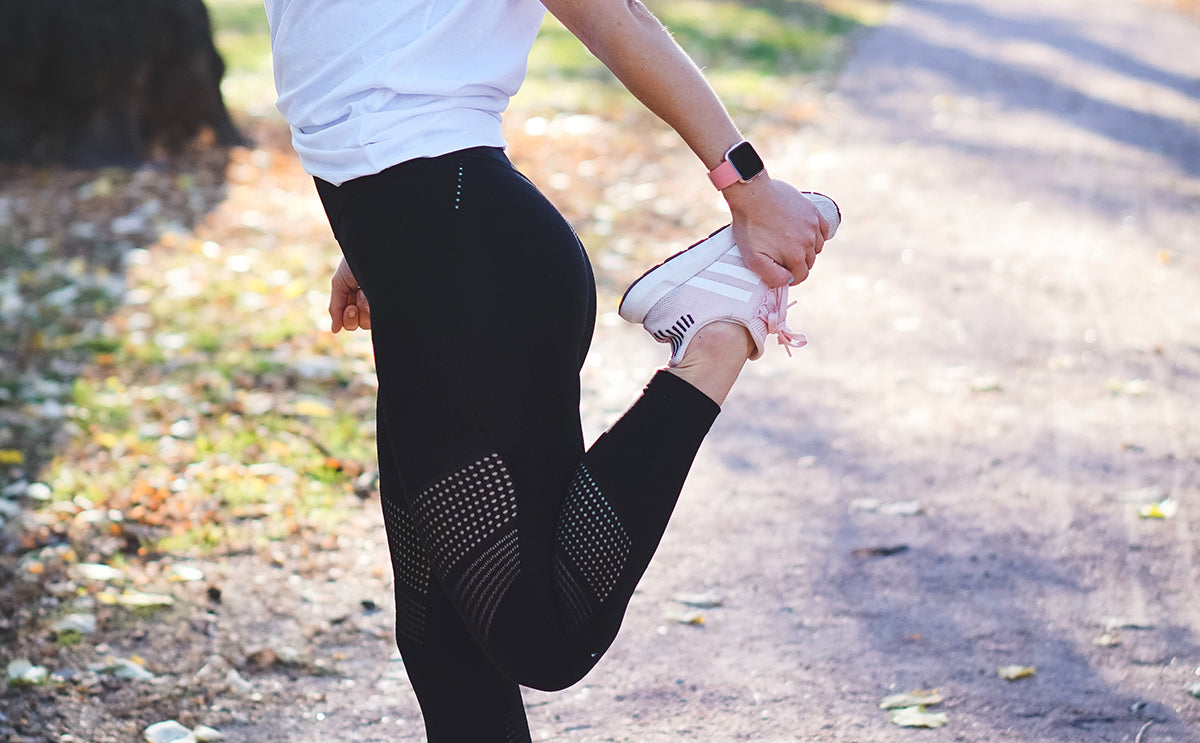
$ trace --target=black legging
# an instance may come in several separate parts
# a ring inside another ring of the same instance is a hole
[[[585,453],[579,415],[579,372],[592,337],[596,292],[589,262],[576,236],[559,213],[497,148],[477,148],[402,164],[337,187],[317,180],[318,191],[347,261],[369,300],[378,379],[378,439],[381,497],[395,576],[398,643],[433,743],[508,743],[530,740],[518,684],[551,691],[575,683],[592,668],[614,639],[630,597],[659,542],[699,445],[720,409],[712,400],[671,373],[658,372],[634,406]]]

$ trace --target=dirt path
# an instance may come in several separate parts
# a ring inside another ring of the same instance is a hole
[[[896,4],[886,26],[866,40],[842,77],[827,117],[777,150],[796,180],[840,197],[848,220],[791,315],[814,341],[790,361],[781,352],[751,366],[702,456],[668,537],[612,654],[579,689],[557,696],[531,695],[533,727],[553,740],[976,741],[1193,741],[1200,739],[1200,702],[1186,693],[1200,667],[1198,574],[1200,434],[1194,422],[1200,388],[1200,75],[1200,25],[1154,5],[1078,0],[913,0]],[[950,726],[929,733],[895,728],[876,706],[883,695],[916,687],[942,688]],[[726,606],[706,611],[702,630],[663,620],[673,593],[720,593]],[[592,368],[592,390],[623,383],[611,366],[637,338],[616,327],[602,331],[603,368]],[[1180,508],[1173,520],[1142,520],[1135,514],[1142,501],[1169,496]],[[907,517],[864,510],[857,499],[919,503],[925,515]],[[1037,665],[1036,677],[1010,684],[995,669],[1008,664]],[[856,558],[855,549],[903,546],[909,550],[892,557]]]

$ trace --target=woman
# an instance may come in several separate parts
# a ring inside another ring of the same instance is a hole
[[[395,575],[397,639],[432,742],[529,741],[518,684],[560,690],[585,676],[612,642],[631,594],[658,544],[699,444],[745,361],[760,354],[765,336],[774,331],[787,346],[804,342],[784,325],[786,286],[806,278],[830,227],[805,195],[767,175],[701,74],[655,18],[634,0],[479,0],[267,0],[280,109],[292,128],[294,145],[315,183],[345,258],[333,277],[332,330],[371,328],[377,366],[380,490]],[[546,8],[586,44],[643,103],[675,129],[708,168],[731,208],[732,229],[648,273],[631,291],[621,312],[673,347],[671,360],[624,416],[585,452],[580,428],[578,373],[591,340],[596,294],[588,259],[566,221],[504,157],[499,117],[524,77],[526,58]]]

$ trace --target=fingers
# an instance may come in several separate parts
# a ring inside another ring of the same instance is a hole
[[[773,283],[772,278],[764,275],[766,282],[773,288],[786,285],[796,285],[807,279],[815,264],[817,255],[821,249],[822,241],[818,239],[813,246],[804,250],[797,255],[786,256],[784,263],[775,263],[776,267],[787,271],[786,277],[779,273],[781,280],[777,283]]]
[[[352,331],[360,329],[369,330],[371,326],[370,308],[365,295],[360,289],[347,292],[335,291],[331,296],[330,306],[331,324],[331,332],[336,333],[342,330]]]
[[[360,288],[344,257],[331,279],[331,291],[329,309],[331,320],[331,332],[336,333],[343,330],[371,329],[370,310],[365,294]]]
[[[768,255],[760,254],[754,254],[747,262],[747,266],[758,275],[773,289],[797,282],[796,271],[780,263]],[[804,276],[807,277],[807,268],[801,262],[796,269],[802,271]]]
[[[790,284],[795,285],[805,280],[815,265],[817,255],[821,253],[829,228],[827,221],[818,212],[818,229],[814,234],[810,244],[799,249],[800,259],[804,262],[802,267],[798,262],[792,263],[787,266],[792,272],[794,279]]]
[[[353,331],[359,329],[359,317],[356,305],[347,305],[343,313],[342,320],[342,326],[349,331]]]
[[[349,298],[345,292],[334,289],[331,293],[329,308],[329,312],[331,317],[331,332],[336,334],[344,328],[352,330],[352,327],[348,327],[345,321],[349,302]]]
[[[357,293],[356,301],[358,309],[358,327],[367,330],[371,330],[371,316],[369,304],[363,291],[359,290]]]
[[[808,278],[812,266],[807,261],[798,265],[792,270],[790,272],[792,279],[789,283],[790,285],[794,286],[802,282]]]
[[[745,237],[743,242],[739,239],[739,247],[746,246],[750,250],[743,250],[743,259],[748,267],[760,276],[772,289],[798,284],[807,279],[824,244],[828,224],[816,214],[814,208],[815,221],[792,230],[785,230],[783,234],[757,234]]]

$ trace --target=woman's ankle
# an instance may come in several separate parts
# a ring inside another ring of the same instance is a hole
[[[691,384],[712,399],[719,405],[723,403],[744,365],[756,348],[749,330],[739,324],[728,322],[715,322],[700,329],[691,340],[681,361],[668,370]]]

